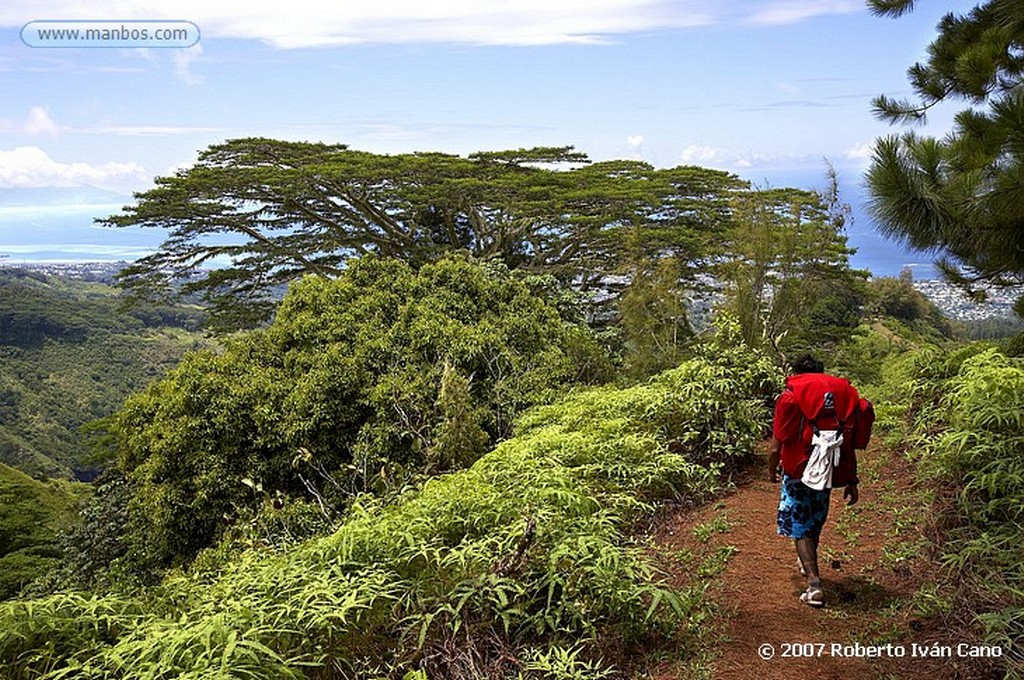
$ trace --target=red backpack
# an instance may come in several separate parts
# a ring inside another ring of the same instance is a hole
[[[792,376],[786,380],[787,389],[791,390],[796,398],[801,415],[800,430],[802,443],[807,451],[811,449],[813,435],[820,430],[843,430],[843,440],[839,462],[833,473],[833,486],[844,486],[856,478],[856,458],[852,450],[865,448],[870,439],[874,416],[873,407],[869,401],[860,397],[848,380],[823,373],[804,373]]]
[[[796,397],[803,419],[801,426],[804,438],[808,444],[815,427],[827,429],[836,429],[841,425],[844,432],[844,441],[851,442],[854,449],[865,449],[870,441],[875,415],[873,405],[870,401],[859,396],[848,380],[822,373],[804,373],[787,378],[786,386]],[[840,396],[836,404],[836,395]],[[828,402],[829,393],[832,401]]]
[[[854,413],[854,421],[852,431],[853,448],[857,449],[865,449],[870,441],[875,415],[873,405],[870,401],[864,398],[860,398]]]

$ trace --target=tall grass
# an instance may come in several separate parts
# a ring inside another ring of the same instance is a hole
[[[765,396],[776,391],[780,377],[769,361],[735,345],[735,328],[691,360],[631,389],[593,389],[529,412],[517,422],[516,434],[467,469],[432,479],[388,506],[370,500],[353,506],[344,524],[334,533],[275,554],[252,551],[214,571],[177,576],[133,599],[71,593],[0,606],[0,661],[14,678],[215,678],[528,677],[599,677],[614,670],[601,656],[602,643],[613,639],[624,649],[655,636],[671,633],[688,615],[691,601],[668,589],[630,536],[631,527],[668,498],[703,500],[721,484],[720,468],[750,453],[767,417]]]

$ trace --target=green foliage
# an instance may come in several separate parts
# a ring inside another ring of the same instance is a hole
[[[949,279],[969,287],[979,281],[1003,284],[1020,283],[1024,277],[1022,174],[1024,166],[1020,145],[1024,103],[1021,87],[1024,65],[1019,55],[1024,44],[1024,12],[1015,0],[985,0],[963,15],[947,14],[938,25],[938,35],[928,47],[927,60],[911,67],[907,73],[918,102],[899,101],[883,96],[875,100],[876,114],[890,122],[911,123],[923,120],[928,110],[943,101],[963,101],[970,107],[957,114],[953,130],[941,140],[909,133],[878,140],[867,179],[873,199],[872,211],[883,232],[918,249],[936,251],[941,255],[940,265]],[[914,6],[911,0],[868,0],[877,13],[899,16]]]
[[[525,671],[539,673],[545,678],[552,680],[598,680],[612,676],[614,670],[610,668],[603,668],[599,662],[580,660],[580,654],[585,650],[581,644],[570,648],[556,646],[543,651],[537,650],[525,665]]]
[[[911,280],[902,276],[898,279],[889,277],[875,277],[868,283],[865,319],[844,341],[834,347],[829,367],[839,373],[850,378],[860,386],[879,386],[884,382],[883,372],[886,362],[911,350],[926,346],[949,345],[958,331],[933,303],[913,287]]]
[[[689,324],[683,291],[680,287],[680,266],[674,259],[648,260],[645,266],[636,265],[633,276],[620,302],[620,323],[624,348],[624,375],[633,379],[645,378],[677,364],[684,358],[686,349],[693,338],[693,332]]]
[[[936,339],[950,338],[954,336],[955,331],[950,321],[944,316],[939,308],[913,286],[912,281],[906,278],[878,277],[872,279],[869,285],[869,311],[876,316],[889,317],[906,324],[919,333],[931,336]]]
[[[726,307],[739,319],[745,340],[752,346],[771,347],[782,353],[793,353],[832,346],[846,337],[858,325],[860,308],[864,300],[863,283],[865,273],[849,269],[848,257],[853,251],[848,247],[843,229],[846,213],[837,203],[835,184],[829,194],[787,189],[765,190],[735,196],[735,219],[724,259],[717,272],[726,286]]]
[[[0,599],[7,599],[18,593],[21,589],[57,566],[60,553],[57,543],[57,533],[70,523],[78,507],[88,494],[88,486],[58,480],[38,481],[13,468],[0,464]]]
[[[892,356],[908,349],[912,346],[912,342],[892,331],[883,324],[877,322],[873,324],[862,324],[855,329],[847,340],[835,348],[828,366],[828,371],[847,377],[861,389],[865,386],[882,383],[882,368],[885,361]]]
[[[913,286],[912,282],[902,278],[886,277],[878,277],[871,280],[870,286],[872,297],[872,310],[879,314],[895,318],[905,322],[912,322],[929,316],[932,311],[929,300]]]
[[[137,333],[146,328],[171,327],[197,330],[203,321],[203,314],[195,307],[150,305],[122,312],[119,308],[121,300],[117,290],[103,284],[80,281],[68,281],[23,269],[0,269],[0,344],[21,347],[38,346],[47,339],[79,341],[93,335],[112,332]]]
[[[65,594],[0,607],[0,660],[14,677],[213,677],[220,673],[256,678],[305,677],[495,677],[528,667],[530,673],[555,673],[554,677],[597,677],[611,670],[595,656],[597,640],[618,639],[628,647],[657,634],[670,634],[693,604],[665,587],[627,531],[666,498],[703,499],[720,484],[719,467],[750,454],[770,414],[764,396],[777,390],[782,377],[767,359],[743,347],[737,326],[725,326],[699,356],[643,384],[626,389],[598,388],[575,394],[559,404],[539,407],[519,418],[516,437],[503,442],[469,468],[434,478],[388,505],[367,497],[352,505],[336,533],[278,552],[254,549],[220,568],[173,578],[136,599]]]
[[[467,467],[485,451],[490,438],[481,425],[485,417],[485,411],[473,405],[470,380],[460,375],[450,364],[446,364],[442,373],[437,405],[441,421],[438,426],[434,444],[428,452],[428,456],[432,465],[440,470]]]
[[[1007,356],[1020,357],[1024,356],[1024,332],[1021,332],[1009,341],[1006,348],[1006,352]]]
[[[1016,318],[996,317],[991,318],[961,322],[958,325],[965,337],[972,340],[1004,340],[1011,343],[1013,338],[1024,332],[1024,320]]]
[[[609,379],[610,363],[586,326],[564,321],[555,303],[542,296],[549,282],[495,265],[488,269],[455,256],[415,270],[402,261],[369,257],[354,261],[337,280],[309,276],[290,290],[270,327],[230,338],[223,351],[192,353],[164,379],[129,400],[110,422],[120,466],[134,485],[130,529],[138,563],[157,566],[186,561],[214,542],[224,527],[224,518],[261,501],[246,478],[269,492],[323,500],[336,511],[356,492],[395,492],[420,473],[467,465],[494,443],[509,436],[514,416],[526,408],[556,398],[573,386]]]
[[[190,331],[201,324],[201,315],[196,308],[141,306],[129,313],[120,311],[121,297],[116,289],[101,284],[62,280],[24,270],[0,270],[0,461],[34,475],[70,478],[74,472],[86,473],[95,467],[80,429],[92,420],[109,415],[133,392],[174,365],[187,348],[199,345],[202,338]]]
[[[155,575],[148,573],[139,565],[132,564],[125,559],[128,549],[126,532],[128,524],[127,506],[131,496],[131,486],[115,469],[104,473],[93,483],[91,496],[82,504],[76,515],[58,535],[56,542],[61,559],[46,576],[38,580],[30,591],[34,593],[50,593],[75,587],[90,590],[120,590],[155,580]]]
[[[994,348],[976,344],[945,355],[934,349],[920,351],[900,361],[892,376],[892,392],[903,394],[911,439],[919,451],[921,470],[955,487],[956,493],[954,511],[947,517],[942,560],[954,579],[961,583],[961,607],[976,614],[990,644],[1003,644],[1009,670],[1022,673],[1020,640],[1024,627],[1024,547],[1019,538],[1024,516],[1024,366],[1020,360],[1007,357]]]

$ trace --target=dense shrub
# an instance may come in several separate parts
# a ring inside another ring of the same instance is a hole
[[[271,326],[226,340],[226,350],[194,353],[165,378],[133,398],[109,421],[120,466],[136,488],[130,507],[133,558],[140,563],[162,565],[186,561],[218,538],[227,519],[261,499],[253,488],[303,497],[326,497],[326,506],[341,507],[354,493],[397,490],[416,475],[468,464],[510,433],[514,416],[527,407],[554,399],[573,386],[609,379],[611,363],[589,330],[560,313],[560,302],[544,294],[549,281],[452,257],[416,270],[401,261],[369,257],[353,262],[338,280],[309,277],[289,290]]]
[[[55,568],[59,563],[60,551],[56,542],[59,531],[70,523],[78,507],[89,493],[86,485],[56,480],[42,482],[0,463],[0,599],[10,598],[26,586]]]

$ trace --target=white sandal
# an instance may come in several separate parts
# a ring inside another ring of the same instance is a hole
[[[823,593],[821,589],[809,586],[800,596],[800,601],[812,607],[820,607],[824,606],[825,602]]]

